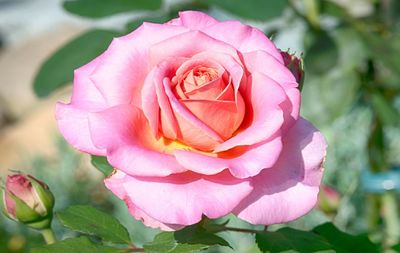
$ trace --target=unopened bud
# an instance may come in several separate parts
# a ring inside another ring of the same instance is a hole
[[[333,188],[325,185],[321,185],[320,190],[318,204],[319,209],[325,213],[328,214],[332,214],[336,212],[339,207],[341,197],[339,193]]]
[[[291,71],[299,85],[299,89],[301,90],[303,85],[304,77],[304,67],[303,60],[300,55],[298,58],[295,54],[291,54],[289,51],[285,52],[281,51],[281,55],[284,61],[285,66]]]
[[[7,177],[5,188],[3,192],[3,211],[8,218],[22,223],[36,229],[44,229],[49,227],[52,219],[54,202],[54,197],[46,184],[29,175],[21,174],[16,174]]]

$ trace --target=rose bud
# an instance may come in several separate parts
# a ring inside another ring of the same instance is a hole
[[[281,55],[283,59],[285,65],[292,73],[296,79],[299,85],[299,89],[301,90],[303,85],[304,77],[304,68],[303,59],[298,57],[294,54],[289,53],[289,51],[285,52],[281,51]]]
[[[3,211],[5,215],[11,219],[22,223],[36,229],[44,229],[49,227],[52,219],[52,211],[54,204],[54,197],[46,184],[29,175],[20,174],[16,174],[7,177],[6,186],[3,192]]]
[[[341,195],[333,188],[326,185],[321,185],[319,196],[318,206],[320,210],[324,212],[324,213],[331,214],[336,212],[340,204]]]

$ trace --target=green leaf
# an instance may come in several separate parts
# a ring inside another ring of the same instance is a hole
[[[229,246],[229,243],[222,238],[212,233],[209,233],[203,228],[198,225],[194,225],[185,228],[179,231],[173,232],[163,232],[157,235],[153,241],[153,242],[144,245],[144,249],[148,252],[157,253],[177,253],[196,252],[207,249],[211,246],[216,245]]]
[[[400,59],[397,54],[393,54],[393,52],[400,52],[400,35],[396,34],[392,36],[384,37],[377,34],[369,33],[364,33],[363,36],[369,50],[370,55],[376,63],[377,77],[379,83],[389,87],[400,89]]]
[[[256,242],[262,252],[269,252],[273,253],[286,252],[290,251],[291,252],[308,253],[325,251],[323,252],[350,253],[379,253],[378,247],[369,240],[367,236],[360,235],[356,236],[345,233],[339,230],[331,223],[326,223],[316,227],[311,231],[302,231],[287,227],[278,230],[274,232],[260,232],[256,234]]]
[[[100,237],[102,240],[107,241],[114,243],[124,243],[128,244],[131,242],[128,231],[126,229],[117,219],[110,215],[104,212],[98,210],[90,206],[78,205],[69,207],[64,211],[57,213],[57,217],[64,226],[76,231],[86,234],[93,235]]]
[[[331,36],[327,33],[323,31],[319,31],[310,33],[306,39],[305,43],[306,49],[304,61],[305,63],[305,68],[306,72],[310,71],[314,73],[321,74],[325,73],[329,71],[336,66],[338,59],[339,55],[339,51],[337,46],[335,42]]]
[[[119,253],[126,252],[118,249],[102,245],[96,244],[91,241],[86,237],[78,237],[80,238],[65,239],[67,240],[60,241],[53,244],[40,247],[33,248],[30,253]]]
[[[82,16],[86,17],[95,18],[101,18],[120,13],[135,11],[144,10],[156,10],[160,8],[163,0],[69,0],[65,1],[63,5],[64,9],[71,13]]]
[[[313,232],[322,237],[333,246],[333,249],[338,253],[378,253],[379,251],[377,245],[373,244],[366,235],[356,235],[358,236],[348,234],[343,232],[338,229],[331,223],[326,223],[321,225],[314,228]]]
[[[371,94],[371,102],[373,110],[384,126],[394,126],[399,123],[400,117],[400,115],[396,110],[390,103],[382,94],[378,92],[375,92]]]
[[[107,177],[111,175],[113,173],[114,169],[108,162],[106,157],[102,156],[96,156],[92,155],[91,158],[91,164],[97,169],[104,174],[105,177]]]
[[[209,4],[214,5],[226,11],[238,16],[246,19],[259,20],[266,20],[271,19],[277,17],[281,15],[288,4],[287,0],[226,0],[205,0],[204,2]]]
[[[69,42],[56,52],[42,64],[34,80],[34,90],[37,96],[41,97],[45,97],[58,88],[73,80],[73,70],[89,62],[105,50],[111,41],[113,37],[120,35],[116,31],[102,30],[90,30]]]
[[[332,246],[321,237],[311,232],[297,230],[290,228],[286,227],[274,232],[261,232],[256,234],[256,242],[262,252],[269,252],[274,253],[290,251],[298,252],[303,253],[308,253],[315,252],[332,249]]]

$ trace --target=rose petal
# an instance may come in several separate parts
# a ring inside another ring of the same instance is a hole
[[[181,225],[165,224],[151,217],[142,210],[136,207],[128,196],[123,185],[125,182],[129,181],[129,176],[121,171],[117,171],[117,173],[108,178],[104,180],[106,187],[121,199],[124,200],[128,207],[129,211],[134,218],[143,222],[147,226],[154,228],[158,228],[165,231],[171,231],[180,229],[185,227]]]
[[[181,103],[192,113],[200,120],[216,132],[220,136],[224,139],[227,139],[232,136],[232,135],[240,125],[243,119],[245,111],[245,108],[243,100],[240,95],[238,105],[232,101],[224,101],[216,100],[212,101],[208,100],[196,100],[192,99],[188,100],[181,100]]]
[[[199,31],[188,31],[190,32],[183,33],[158,43],[152,46],[150,50],[150,54],[151,64],[155,65],[166,59],[170,57],[191,57],[196,54],[201,52],[208,51],[212,51],[220,53],[224,53],[234,57],[237,62],[240,62],[236,49],[230,45],[223,42],[215,39]],[[193,43],[194,40],[197,43]]]
[[[104,109],[104,105],[94,104],[89,102],[83,101],[79,101],[79,107],[72,104],[57,103],[55,115],[57,120],[59,130],[62,134],[68,143],[78,150],[91,154],[96,155],[105,155],[106,152],[104,148],[99,148],[94,145],[91,136],[88,123],[88,116],[90,112],[94,112],[99,111]]]
[[[282,148],[282,144],[280,136],[273,139],[260,144],[255,145],[243,148],[244,151],[239,152],[239,155],[231,154],[232,158],[214,157],[194,152],[179,150],[174,154],[178,162],[184,167],[192,171],[202,174],[209,175],[216,174],[227,168],[233,176],[237,178],[246,178],[258,175],[263,169],[272,167],[274,165],[278,158]]]
[[[267,170],[263,170],[260,174],[252,179],[252,184],[255,190],[245,199],[244,199],[234,212],[240,218],[254,224],[261,224],[266,225],[287,222],[297,218],[305,214],[311,210],[316,203],[322,174],[322,164],[325,156],[326,148],[326,142],[322,134],[307,121],[301,118],[290,130],[285,137],[281,157],[275,166]]]
[[[259,72],[264,74],[275,81],[279,84],[286,89],[287,88],[297,87],[298,85],[295,78],[288,68],[281,62],[268,53],[264,51],[255,51],[253,52],[243,53],[243,62],[245,63],[247,70],[251,73],[255,72]]]
[[[130,177],[123,185],[127,194],[136,207],[142,210],[146,210],[147,214],[162,223],[188,225],[194,224],[200,221],[204,215],[210,218],[218,218],[230,213],[235,206],[245,197],[250,193],[252,189],[247,180],[239,180],[233,177],[227,172],[212,176],[205,176],[187,172],[188,173],[175,174],[165,177],[160,178],[150,177]]]
[[[196,148],[203,150],[210,150],[214,148],[217,144],[223,142],[223,140],[217,133],[196,117],[186,108],[182,105],[174,95],[171,90],[171,84],[169,79],[165,77],[164,82],[164,88],[165,92],[169,99],[172,109],[177,120],[179,129],[178,138],[183,142],[191,147]]]
[[[87,64],[79,68],[74,71],[74,82],[71,100],[71,104],[72,103],[79,106],[79,102],[85,102],[89,101],[93,103],[97,103],[101,105],[106,105],[106,101],[100,92],[89,77],[101,59],[101,55]]]
[[[237,146],[250,145],[264,141],[270,137],[282,126],[283,120],[283,114],[282,109],[278,106],[286,99],[286,95],[283,89],[274,81],[261,73],[255,72],[249,77],[249,81],[247,87],[247,100],[249,101],[246,105],[246,111],[247,117],[252,112],[253,117],[252,122],[246,122],[251,125],[236,135],[217,146],[214,150],[214,152],[219,152],[227,150]],[[251,105],[252,109],[249,108]]]
[[[236,48],[239,52],[244,53],[261,50],[267,52],[279,62],[283,63],[283,60],[279,50],[275,46],[266,36],[263,32],[257,29],[247,25],[245,25],[238,21],[227,21],[223,22],[219,22],[211,26],[201,29],[201,31],[205,33],[214,38],[229,44]]]
[[[192,30],[200,30],[217,23],[219,22],[212,17],[202,12],[194,11],[182,11],[184,12],[179,12],[179,19],[182,25],[191,29]]]
[[[99,63],[90,78],[106,99],[110,106],[121,104],[126,104],[131,103],[141,108],[141,91],[144,80],[149,68],[151,67],[148,56],[148,50],[152,45],[171,37],[188,31],[187,28],[174,26],[165,24],[157,24],[145,23],[129,35],[114,39],[109,47],[103,54]]]
[[[107,149],[107,157],[110,164],[130,175],[147,176],[164,176],[185,171],[176,161],[174,157],[164,153],[166,147],[156,140],[141,110],[130,105],[119,105],[100,112],[89,114],[89,125],[94,143],[98,148]]]

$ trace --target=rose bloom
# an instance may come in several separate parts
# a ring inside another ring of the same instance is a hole
[[[106,186],[127,204],[132,215],[148,226],[169,230],[175,230],[199,222],[203,215],[209,218],[218,218],[232,213],[244,220],[254,224],[270,224],[286,222],[298,218],[312,209],[316,203],[323,170],[322,165],[326,150],[326,143],[322,134],[307,121],[299,117],[300,93],[296,79],[284,63],[281,53],[261,31],[236,21],[220,22],[201,12],[188,11],[179,13],[179,17],[164,24],[145,23],[130,34],[114,39],[108,49],[96,59],[74,71],[73,95],[69,104],[57,103],[56,116],[61,133],[70,144],[81,151],[95,155],[106,156],[110,164],[116,168],[116,173],[105,180]]]

